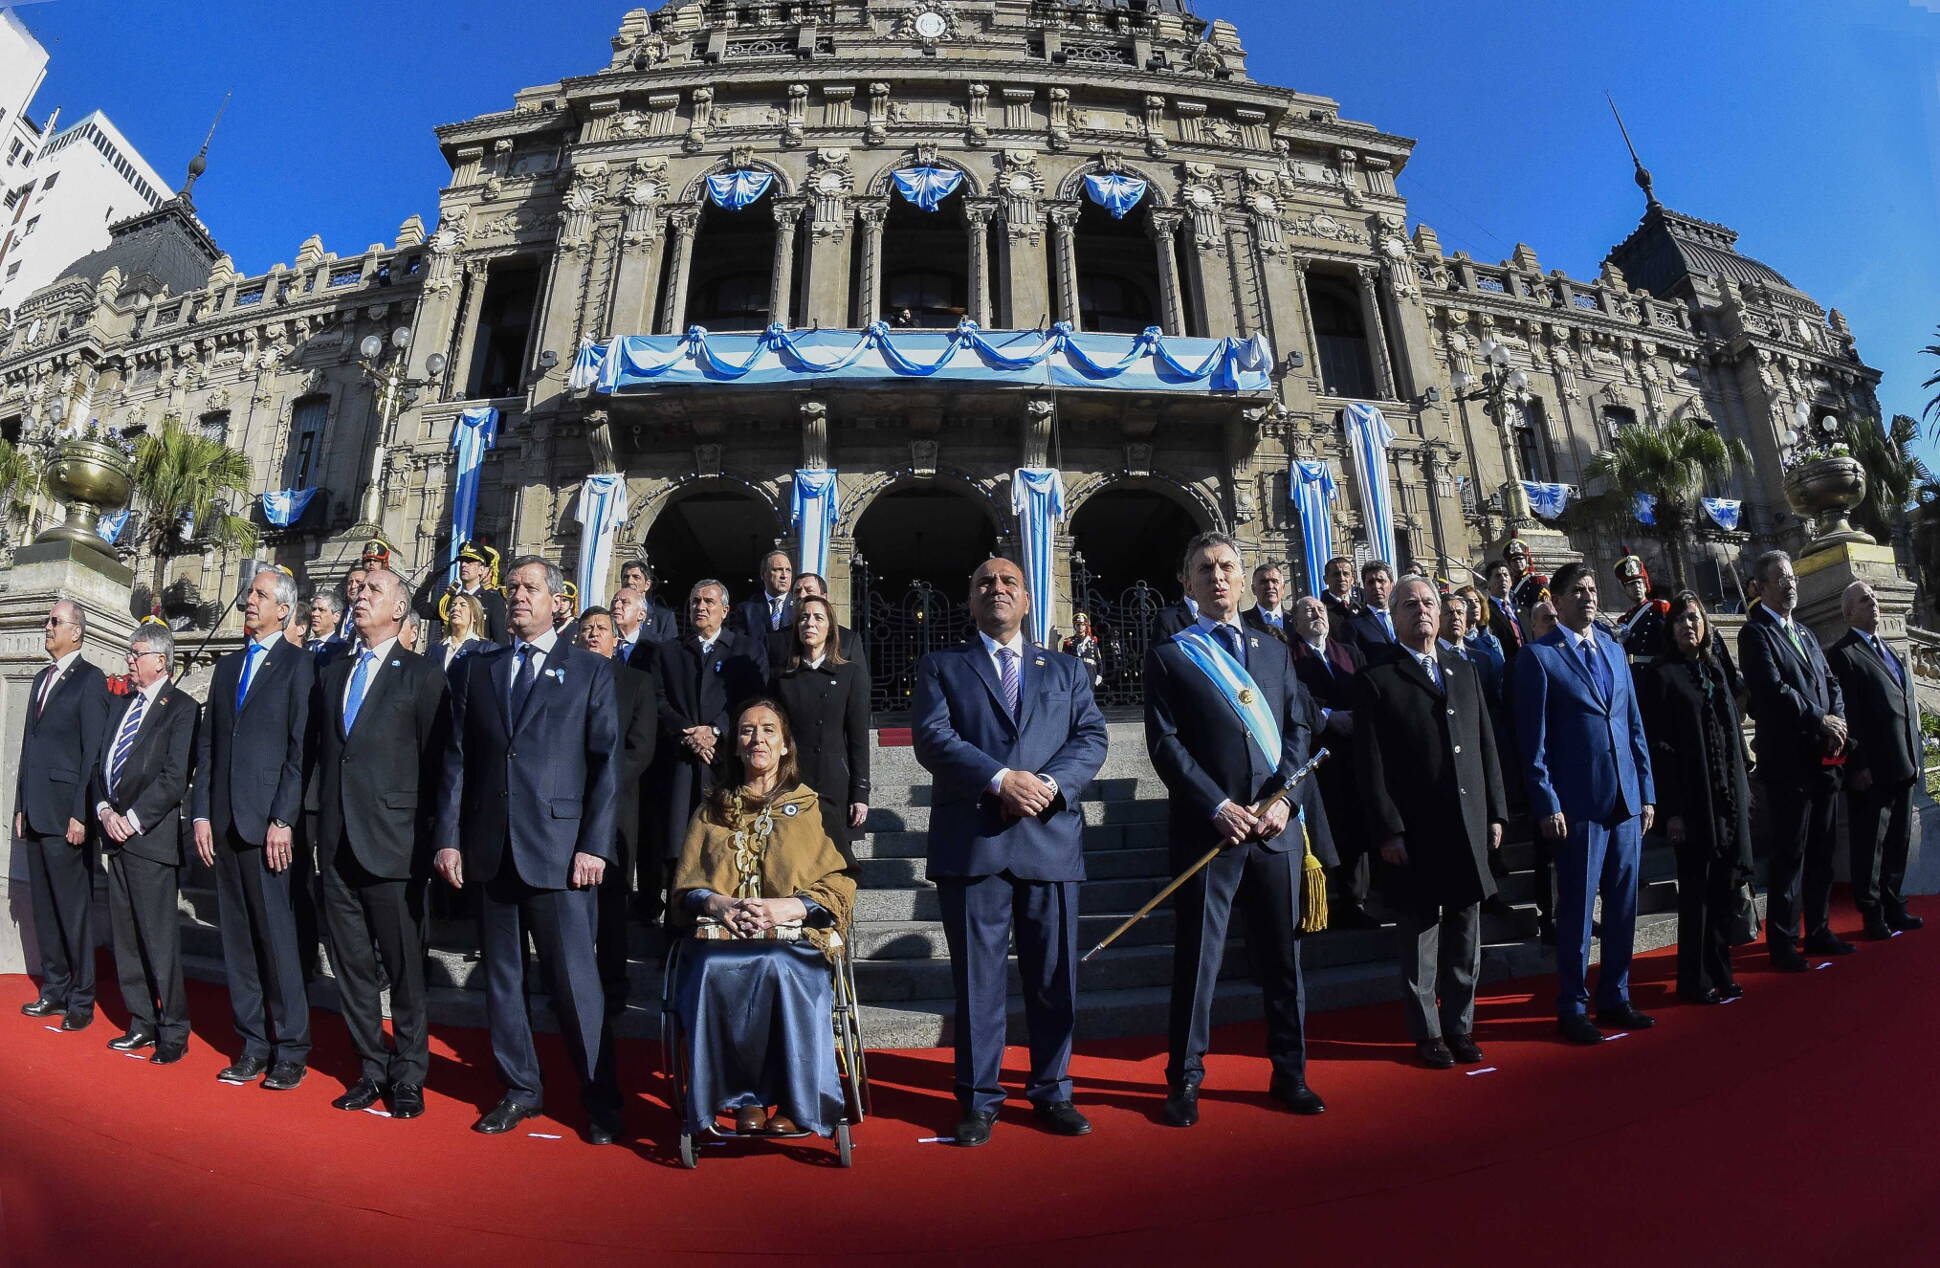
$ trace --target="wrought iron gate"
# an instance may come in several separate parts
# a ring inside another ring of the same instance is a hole
[[[1117,711],[1142,710],[1144,700],[1143,664],[1155,619],[1170,600],[1142,579],[1113,599],[1107,599],[1096,587],[1081,554],[1073,552],[1072,563],[1074,610],[1086,612],[1100,644],[1102,682],[1095,691],[1100,708]]]
[[[917,664],[928,652],[963,642],[974,636],[974,626],[965,603],[918,579],[899,595],[878,593],[866,561],[857,555],[852,575],[856,625],[866,646],[872,685],[871,706],[880,722],[884,716],[903,716],[910,711]]]

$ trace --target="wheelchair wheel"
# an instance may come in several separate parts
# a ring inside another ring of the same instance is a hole
[[[837,1125],[836,1132],[836,1140],[840,1166],[844,1168],[851,1168],[853,1164],[852,1159],[852,1145],[851,1130],[848,1122],[842,1122]]]
[[[691,1170],[697,1168],[698,1154],[696,1142],[694,1135],[683,1131],[679,1137],[679,1155],[682,1166],[686,1169]]]

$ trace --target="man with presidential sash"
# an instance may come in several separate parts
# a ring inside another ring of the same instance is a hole
[[[1336,861],[1316,785],[1305,782],[1289,798],[1273,798],[1308,757],[1316,714],[1283,642],[1242,626],[1239,605],[1247,587],[1238,545],[1224,534],[1205,533],[1191,540],[1184,555],[1185,592],[1197,603],[1198,621],[1149,649],[1144,665],[1146,737],[1153,763],[1170,796],[1169,839],[1174,870],[1182,871],[1208,850],[1223,843],[1227,848],[1178,889],[1165,1121],[1183,1128],[1195,1124],[1213,1001],[1231,916],[1238,907],[1254,974],[1264,993],[1272,1096],[1295,1114],[1319,1114],[1326,1107],[1305,1083],[1304,998],[1297,932],[1325,923],[1323,864]]]

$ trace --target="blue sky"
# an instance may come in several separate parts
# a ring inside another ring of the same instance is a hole
[[[1420,142],[1400,181],[1414,217],[1435,227],[1445,247],[1500,261],[1522,240],[1550,267],[1592,277],[1607,249],[1633,228],[1643,206],[1602,94],[1614,92],[1666,205],[1740,230],[1740,247],[1851,320],[1866,360],[1883,371],[1882,408],[1919,415],[1937,359],[1918,355],[1940,317],[1940,0],[1653,0],[1597,5],[1508,0],[1485,6],[1430,0],[1295,3],[1291,0],[1196,0],[1199,13],[1238,25],[1256,78],[1339,99],[1344,114]],[[289,259],[310,232],[344,255],[390,238],[405,215],[432,212],[446,171],[430,131],[437,124],[508,106],[516,88],[599,69],[628,0],[496,0],[268,5],[256,0],[41,0],[19,9],[54,59],[36,111],[104,109],[171,182],[197,148],[225,89],[236,92],[196,194],[204,220],[246,273]]]

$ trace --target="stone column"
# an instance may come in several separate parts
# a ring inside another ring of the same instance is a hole
[[[1177,246],[1177,233],[1184,216],[1182,210],[1153,208],[1147,212],[1147,232],[1156,246],[1164,334],[1181,337],[1187,334],[1183,301],[1182,282]]]
[[[888,212],[887,198],[856,199],[855,208],[861,231],[861,260],[854,299],[854,326],[865,328],[883,315],[881,293],[884,226]],[[840,286],[840,279],[834,279],[833,284]]]
[[[1386,327],[1379,298],[1380,272],[1377,266],[1370,264],[1357,265],[1358,289],[1364,325],[1370,345],[1378,392],[1383,400],[1399,400],[1399,392],[1388,350]]]
[[[1043,204],[1053,227],[1056,298],[1054,321],[1069,321],[1075,330],[1079,324],[1079,296],[1075,236],[1075,229],[1082,209],[1077,201],[1057,201]]]
[[[659,288],[662,260],[659,211],[651,206],[635,206],[628,209],[625,220],[612,309],[611,334],[620,337],[652,333],[653,299]]]
[[[811,219],[805,253],[809,289],[805,299],[805,312],[800,315],[809,324],[838,329],[857,324],[852,318],[853,296],[850,289],[852,236],[846,223],[832,225]]]
[[[685,205],[668,212],[668,223],[673,235],[672,250],[659,333],[671,334],[684,333],[686,324],[687,295],[695,237],[702,209],[697,205]]]
[[[968,316],[980,326],[989,327],[991,320],[991,309],[988,230],[997,210],[995,199],[964,198],[963,213],[967,231],[968,245],[967,277],[968,281]]]
[[[796,234],[806,202],[799,198],[777,198],[769,201],[776,228],[776,244],[772,270],[770,308],[770,322],[785,327],[792,327],[791,314],[795,273],[795,246]]]
[[[1012,215],[1008,202],[998,237],[999,265],[1004,277],[1007,305],[1003,320],[1008,329],[1027,329],[1051,323],[1051,306],[1046,249],[1042,225],[1035,215],[1033,206],[1028,222]]]

